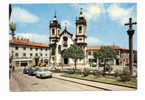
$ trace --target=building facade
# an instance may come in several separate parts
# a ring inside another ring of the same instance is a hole
[[[117,53],[116,57],[115,58],[112,63],[113,65],[128,66],[129,62],[129,50],[125,48],[123,48],[119,46],[113,45],[109,45],[111,46],[107,46],[109,47],[116,51]],[[93,55],[94,52],[97,51],[102,47],[104,46],[89,46],[88,45],[87,50],[88,55],[89,63],[95,62],[97,65],[98,67],[99,65],[99,64],[102,62],[98,60],[100,59],[95,59]],[[134,53],[133,58],[133,60],[135,67],[137,63],[137,53],[134,49],[133,55]]]
[[[12,61],[13,66],[17,66],[15,67],[22,66],[31,66],[38,65],[39,62],[44,62],[48,64],[49,54],[49,46],[46,44],[44,44],[36,42],[32,42],[27,39],[20,39],[16,38],[14,39],[9,41],[9,50],[10,62]]]
[[[57,19],[56,15],[55,15],[53,20],[50,22],[49,29],[49,39],[50,43],[49,41],[50,51],[50,64],[53,65],[59,66],[60,64],[63,65],[73,65],[74,63],[73,59],[67,58],[63,58],[62,55],[63,52],[72,45],[75,44],[77,45],[84,50],[85,56],[85,58],[81,60],[78,60],[77,64],[84,65],[86,65],[87,61],[87,40],[86,42],[87,38],[86,33],[87,23],[85,17],[83,16],[82,9],[81,9],[79,18],[76,19],[76,32],[75,36],[68,31],[66,25],[65,28],[61,33],[61,26]],[[75,37],[75,39],[72,38]]]

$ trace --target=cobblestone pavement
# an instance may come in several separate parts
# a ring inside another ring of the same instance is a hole
[[[103,90],[101,89],[95,88],[79,84],[67,81],[61,80],[55,78],[41,79],[37,78],[34,76],[30,76],[26,74],[24,74],[20,72],[13,72],[11,76],[12,76],[10,80],[10,91],[13,92],[34,91],[64,91],[62,90],[69,91],[88,91],[92,90],[93,91],[97,90],[98,91]]]

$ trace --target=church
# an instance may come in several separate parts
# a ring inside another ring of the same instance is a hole
[[[52,21],[50,21],[49,30],[49,42],[50,52],[49,56],[50,54],[49,63],[50,65],[55,64],[56,66],[63,65],[69,65],[69,66],[74,64],[74,63],[73,59],[67,58],[63,58],[62,55],[63,51],[70,47],[71,45],[75,44],[79,46],[83,50],[85,54],[83,55],[85,55],[84,59],[80,60],[78,60],[77,64],[86,66],[88,61],[87,56],[87,38],[86,33],[87,23],[82,11],[82,9],[81,9],[79,17],[76,20],[76,29],[75,38],[72,37],[74,37],[73,34],[72,34],[68,31],[66,25],[65,28],[61,33],[61,26],[57,19],[56,14],[54,17]]]

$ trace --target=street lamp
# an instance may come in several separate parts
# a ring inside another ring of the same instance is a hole
[[[10,27],[11,33],[10,33],[12,36],[12,41],[14,39],[15,33],[14,33],[16,29],[16,23],[15,25],[14,21],[9,25]]]

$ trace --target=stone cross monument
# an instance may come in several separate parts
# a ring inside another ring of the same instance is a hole
[[[133,72],[133,35],[135,30],[132,29],[132,26],[138,23],[136,22],[132,22],[132,18],[129,18],[129,23],[126,23],[125,26],[129,26],[129,30],[128,28],[127,32],[129,36],[129,65],[130,73],[132,76]]]

